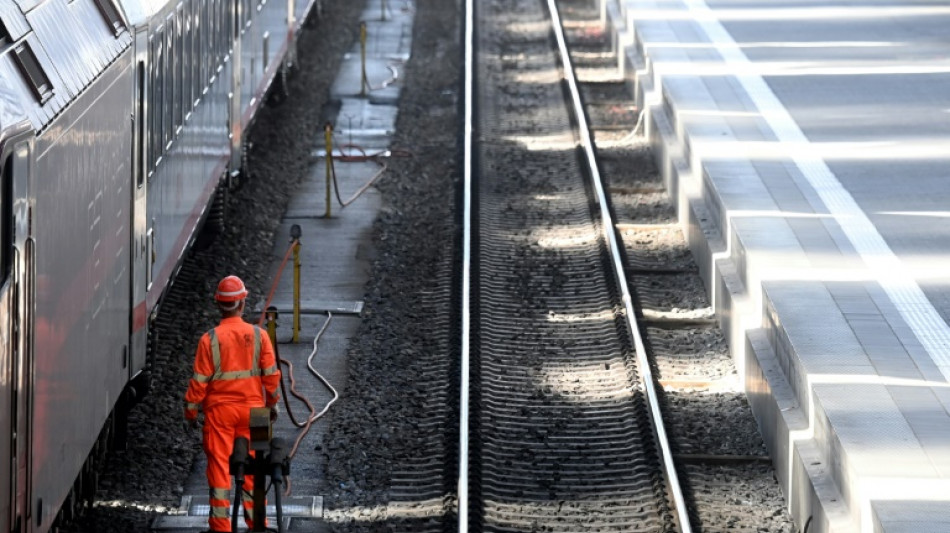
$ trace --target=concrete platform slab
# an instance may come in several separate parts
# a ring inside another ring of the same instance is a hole
[[[632,80],[664,181],[676,201],[681,222],[724,327],[795,518],[807,531],[943,531],[950,518],[948,406],[950,395],[950,277],[934,268],[950,257],[950,240],[940,226],[924,222],[943,213],[950,191],[948,156],[929,149],[935,142],[950,143],[950,128],[933,119],[950,107],[947,91],[949,42],[936,45],[925,35],[950,19],[949,9],[868,2],[805,7],[793,2],[734,3],[727,0],[608,0],[608,18],[621,54],[621,71]],[[885,108],[899,117],[907,110],[913,119],[881,118]],[[898,47],[909,62],[893,60]]]

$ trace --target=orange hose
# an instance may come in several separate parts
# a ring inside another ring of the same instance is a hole
[[[318,414],[310,401],[296,390],[292,363],[280,357],[278,348],[275,344],[274,349],[278,365],[283,365],[287,367],[287,375],[290,381],[290,394],[304,403],[310,412],[305,422],[298,422],[292,412],[283,379],[285,375],[282,371],[280,382],[288,415],[293,425],[301,429],[288,456],[291,460],[295,455],[303,439],[308,433],[313,423],[324,414],[331,404],[336,401],[338,395],[332,386],[310,366],[310,359],[308,365],[310,369],[334,394],[334,399]],[[266,310],[270,305],[282,274],[292,251],[300,244],[298,239],[293,239],[281,262],[265,302],[264,309],[258,321],[258,326],[262,326],[266,317]],[[314,340],[314,351],[311,355],[311,360],[316,351],[316,344],[332,317],[328,312],[328,319]],[[288,475],[285,494],[289,495],[291,491],[291,480]]]
[[[290,246],[284,256],[267,297],[260,317],[257,326],[263,326],[266,315],[266,310],[270,305],[282,274],[288,259],[295,246],[299,244],[299,239],[293,239]]]

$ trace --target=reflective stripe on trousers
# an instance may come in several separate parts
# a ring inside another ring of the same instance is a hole
[[[203,431],[203,445],[208,461],[206,473],[212,497],[211,512],[209,518],[210,530],[218,532],[231,532],[230,508],[231,502],[214,496],[230,496],[231,478],[229,474],[229,459],[233,449],[234,439],[242,436],[250,440],[249,422],[250,407],[230,404],[217,404],[207,411]],[[253,476],[247,474],[241,493],[253,494]],[[254,527],[253,517],[245,514],[245,522],[250,530]],[[248,502],[242,498],[246,510]]]

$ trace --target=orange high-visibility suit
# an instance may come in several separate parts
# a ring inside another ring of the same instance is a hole
[[[235,438],[242,436],[250,440],[249,421],[251,407],[275,406],[279,399],[280,372],[277,367],[273,348],[267,333],[237,317],[223,318],[219,326],[205,333],[199,342],[195,357],[194,372],[185,397],[185,416],[187,420],[196,420],[199,406],[204,410],[203,446],[208,460],[207,474],[210,490],[210,530],[217,532],[231,532],[229,459]],[[243,504],[246,524],[250,530],[254,528],[253,503],[253,476],[246,476],[243,491]]]

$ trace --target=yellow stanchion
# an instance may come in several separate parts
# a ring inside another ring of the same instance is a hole
[[[361,22],[360,27],[361,62],[362,67],[361,82],[361,89],[360,96],[366,96],[369,84],[366,72],[366,51],[367,31],[365,22]]]
[[[293,300],[293,343],[297,343],[299,339],[300,323],[300,289],[301,267],[299,252],[300,248],[299,235],[293,249],[294,273]],[[299,233],[299,225],[297,231]]]
[[[277,328],[278,311],[276,307],[270,306],[265,310],[266,324],[266,330],[273,346],[276,346],[277,342],[276,332]]]
[[[328,122],[325,126],[326,166],[326,201],[325,218],[331,218],[332,207],[331,206],[331,182],[333,178],[332,144],[333,130],[332,124]]]

